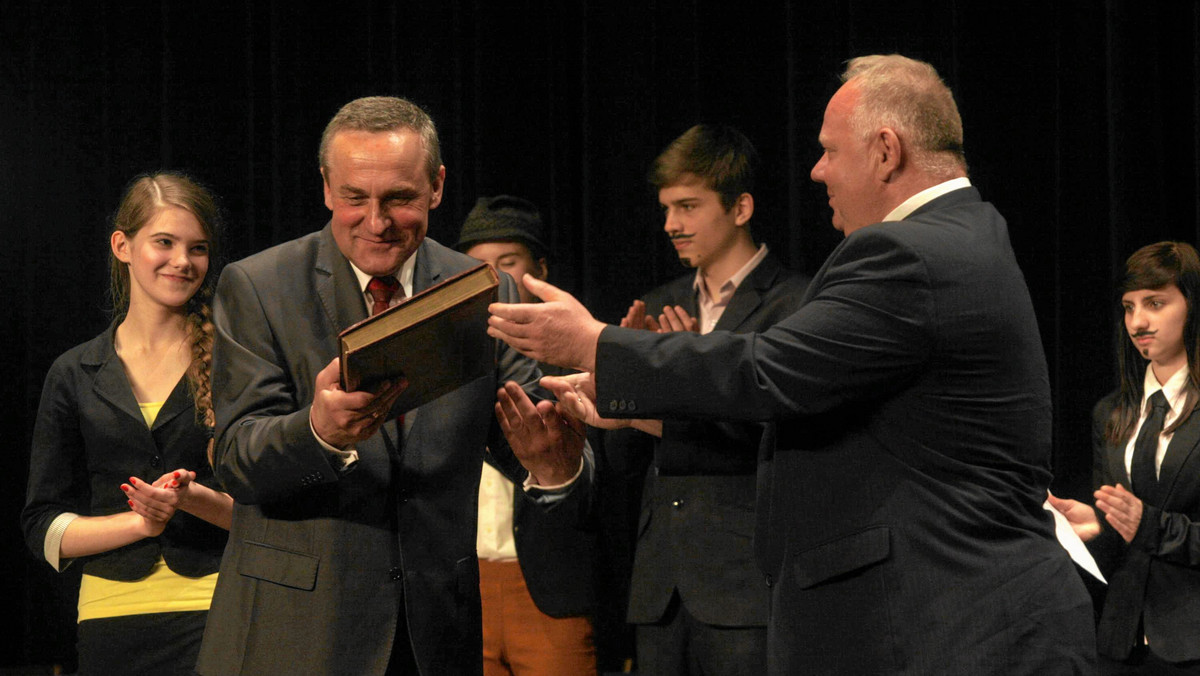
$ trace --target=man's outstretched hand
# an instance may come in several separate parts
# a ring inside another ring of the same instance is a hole
[[[488,307],[490,312],[488,334],[505,342],[523,354],[536,360],[563,367],[586,371],[594,370],[597,341],[605,324],[595,319],[582,304],[569,293],[526,274],[522,281],[543,303],[495,303]]]

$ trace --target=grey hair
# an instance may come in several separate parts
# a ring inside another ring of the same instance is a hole
[[[891,127],[912,153],[915,165],[935,177],[946,179],[968,171],[964,153],[962,122],[952,92],[930,64],[897,54],[861,56],[850,60],[840,80],[845,83],[853,82],[860,97],[850,119],[851,129],[865,137],[869,137],[883,127]]]
[[[410,129],[421,137],[426,155],[426,167],[431,183],[435,183],[441,166],[440,145],[436,128],[430,116],[419,106],[405,99],[394,97],[375,96],[356,99],[344,105],[328,123],[322,135],[319,150],[319,160],[321,168],[328,172],[328,148],[334,136],[341,131],[385,132],[400,129]]]

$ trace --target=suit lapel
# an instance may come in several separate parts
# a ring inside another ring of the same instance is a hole
[[[189,384],[188,384],[186,373],[180,379],[155,418],[153,428],[157,429],[186,411],[194,411],[189,393]]]
[[[88,350],[81,358],[81,363],[96,368],[93,389],[96,395],[108,402],[145,426],[143,417],[134,396],[122,363],[115,353],[114,334],[120,318],[112,322],[104,334],[90,346]]]
[[[779,270],[779,263],[768,254],[738,287],[714,329],[734,331],[753,314],[761,304],[764,292],[773,282]]]
[[[1181,476],[1181,470],[1191,457],[1197,455],[1196,449],[1200,442],[1200,414],[1194,412],[1185,423],[1175,430],[1159,470],[1158,494],[1162,503],[1166,505],[1176,484]]]
[[[328,320],[336,333],[367,317],[365,303],[362,298],[358,281],[348,261],[338,248],[331,232],[331,228],[328,224],[321,232],[317,257],[314,266],[314,285],[316,294]]]

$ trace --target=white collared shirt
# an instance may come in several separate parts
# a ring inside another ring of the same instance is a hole
[[[883,222],[902,220],[922,206],[939,197],[953,191],[971,186],[969,179],[965,177],[959,177],[936,185],[921,191],[908,198],[884,217]]]

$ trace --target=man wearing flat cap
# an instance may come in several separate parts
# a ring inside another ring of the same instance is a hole
[[[492,465],[490,454],[482,469],[479,491],[479,519],[477,539],[483,619],[484,676],[577,674],[596,673],[596,654],[592,620],[596,604],[595,582],[596,534],[588,516],[577,509],[541,509],[522,499],[514,483]],[[520,280],[526,273],[544,281],[548,273],[543,223],[536,205],[516,196],[480,197],[464,222],[456,249]],[[536,302],[535,296],[518,284],[521,302]]]

